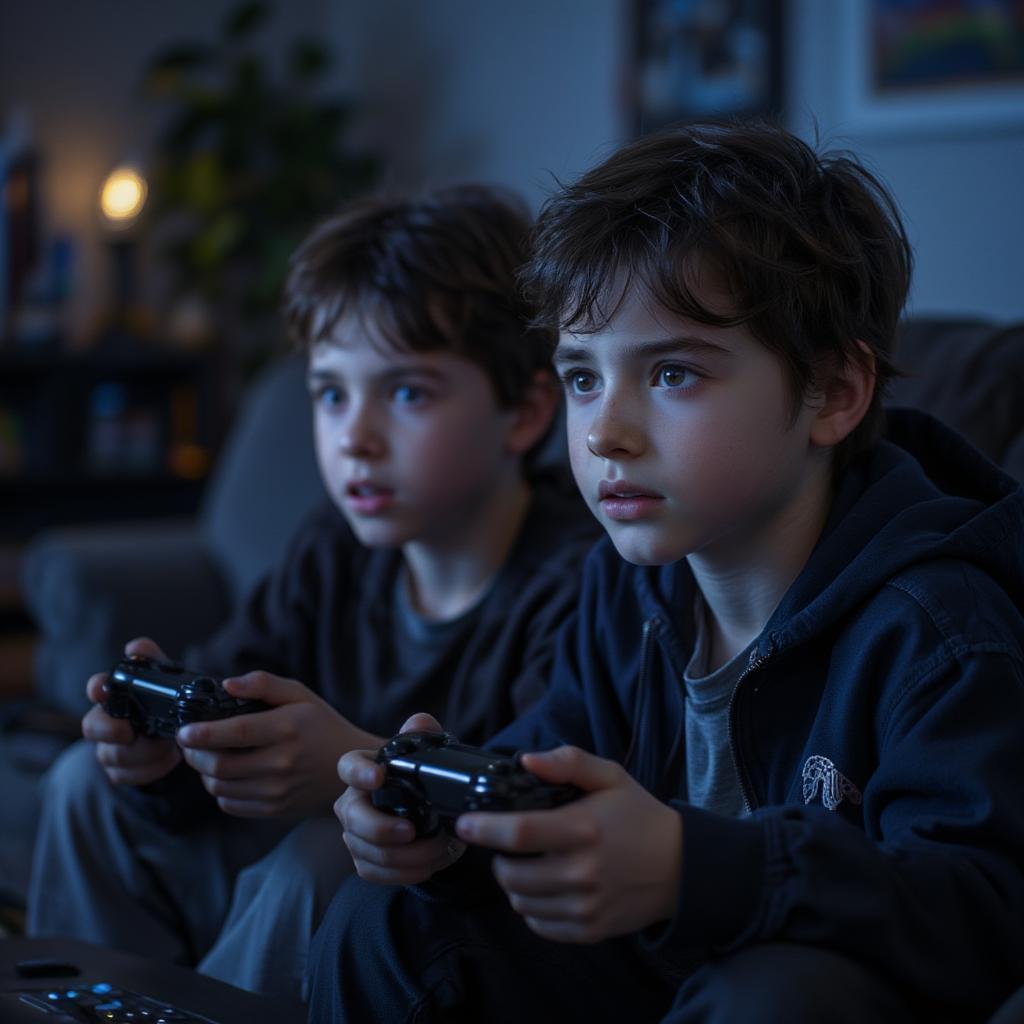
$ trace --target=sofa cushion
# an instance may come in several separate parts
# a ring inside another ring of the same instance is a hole
[[[200,528],[211,555],[224,574],[236,601],[279,561],[292,534],[312,507],[325,496],[314,453],[311,408],[305,381],[306,360],[294,354],[269,367],[248,392],[206,490],[200,515]]]
[[[1012,475],[1024,480],[1024,324],[996,325],[975,320],[915,318],[904,321],[899,332],[896,355],[897,363],[907,376],[892,383],[886,404],[908,406],[925,410],[965,435],[976,447]]]

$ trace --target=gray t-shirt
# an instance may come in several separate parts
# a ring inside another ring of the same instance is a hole
[[[393,606],[395,610],[391,623],[394,664],[400,673],[414,673],[418,664],[444,651],[454,637],[477,617],[484,601],[483,597],[464,613],[454,619],[442,621],[432,621],[424,618],[415,611],[409,597],[407,580],[404,571],[399,571],[396,575]]]
[[[728,727],[728,709],[733,692],[748,662],[753,643],[714,672],[707,673],[710,641],[704,601],[698,595],[695,611],[696,632],[694,649],[684,674],[686,696],[685,725],[687,781],[687,799],[693,805],[728,816],[741,817],[747,813],[729,742]]]

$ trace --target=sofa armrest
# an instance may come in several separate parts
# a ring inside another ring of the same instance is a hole
[[[35,694],[48,705],[76,714],[86,711],[85,683],[92,673],[106,669],[122,654],[125,642],[139,635],[150,636],[173,658],[188,644],[204,639],[226,618],[230,607],[226,585],[192,522],[162,522],[44,531],[28,545],[23,559],[22,582],[26,605],[39,630],[35,659]]]

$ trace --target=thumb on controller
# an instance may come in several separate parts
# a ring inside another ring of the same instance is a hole
[[[416,731],[439,732],[444,732],[443,728],[439,722],[431,715],[427,713],[416,713],[406,720],[399,731],[400,733],[404,733]]]
[[[126,656],[142,656],[152,658],[158,661],[166,662],[170,660],[156,642],[150,638],[145,636],[132,639],[124,647]]]

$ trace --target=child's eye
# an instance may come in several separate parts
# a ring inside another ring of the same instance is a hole
[[[396,386],[392,394],[394,399],[400,404],[416,404],[422,402],[426,397],[426,392],[421,388],[415,385],[407,384]]]
[[[588,370],[573,369],[566,372],[562,375],[562,381],[564,385],[571,393],[581,395],[591,393],[597,387],[597,377]]]
[[[344,396],[340,388],[330,385],[325,385],[315,389],[312,394],[314,404],[326,410],[333,410],[340,406],[344,400]]]
[[[668,389],[682,389],[694,386],[699,379],[698,375],[687,367],[676,365],[667,365],[658,369],[655,375],[655,386]]]

